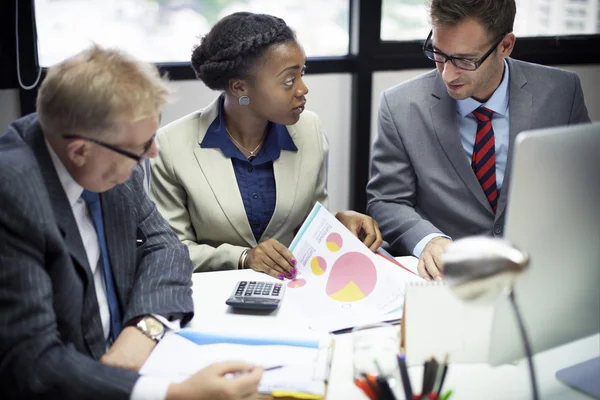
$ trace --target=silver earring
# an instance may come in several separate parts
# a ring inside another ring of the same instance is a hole
[[[248,106],[250,104],[250,100],[248,96],[243,96],[239,97],[239,102],[240,106]]]

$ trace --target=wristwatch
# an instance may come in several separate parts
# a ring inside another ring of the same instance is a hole
[[[155,318],[151,316],[143,316],[136,325],[137,328],[148,337],[153,340],[157,342],[164,336],[165,332],[165,327],[160,321]]]

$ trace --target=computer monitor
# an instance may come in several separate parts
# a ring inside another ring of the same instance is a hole
[[[505,238],[530,255],[530,267],[515,287],[515,296],[521,310],[534,353],[542,351],[600,332],[600,123],[534,130],[521,133],[516,139],[506,218]],[[496,306],[490,349],[490,364],[497,365],[524,357],[523,345],[513,311],[506,300]]]

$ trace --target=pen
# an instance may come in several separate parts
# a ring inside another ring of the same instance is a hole
[[[377,383],[379,390],[380,395],[379,400],[396,400],[395,396],[390,387],[386,377],[384,375],[379,363],[377,359],[374,359],[373,361],[378,371]]]
[[[439,364],[436,359],[432,357],[429,363],[428,373],[426,377],[427,383],[427,387],[426,385],[425,392],[421,394],[423,395],[429,395],[433,391],[436,381]]]
[[[375,395],[375,399],[379,400],[379,395],[380,395],[376,377],[373,377],[375,376],[364,373],[362,375],[364,379],[364,380],[371,390]]]
[[[406,399],[409,400],[413,398],[412,388],[411,385],[406,364],[405,354],[401,354],[397,356],[403,386]]]
[[[422,388],[420,396],[420,399],[422,400],[425,398],[426,394],[427,383],[427,379],[429,375],[430,362],[426,361],[424,364],[423,378],[422,383]]]
[[[453,392],[451,389],[450,389],[439,398],[441,400],[449,400],[449,399],[451,396]]]
[[[373,390],[369,384],[366,379],[355,378],[354,381],[355,385],[361,389],[370,400],[378,400],[377,397],[377,393],[373,391]]]
[[[225,374],[225,377],[231,379],[231,378],[235,378],[239,376],[247,373],[251,371],[247,370],[245,371],[239,371]],[[269,367],[263,369],[263,372],[275,370],[284,367],[284,365],[278,365]]]
[[[270,371],[282,368],[285,366],[283,365],[278,365],[269,367],[263,369],[263,372]]]
[[[440,381],[437,387],[436,393],[441,397],[441,393],[448,368],[449,355],[447,354],[446,354],[443,367],[442,369],[442,373]]]
[[[386,378],[382,376],[378,376],[377,378],[377,382],[379,389],[379,391],[380,395],[379,400],[396,400],[396,398],[390,387],[388,382]]]

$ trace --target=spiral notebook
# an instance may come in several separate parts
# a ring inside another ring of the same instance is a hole
[[[401,331],[401,347],[406,355],[407,362],[411,365],[421,365],[433,356],[441,360],[448,354],[452,363],[466,363],[487,362],[488,358],[493,316],[493,306],[484,306],[465,303],[453,295],[449,289],[443,282],[409,282],[406,287],[404,310]]]

